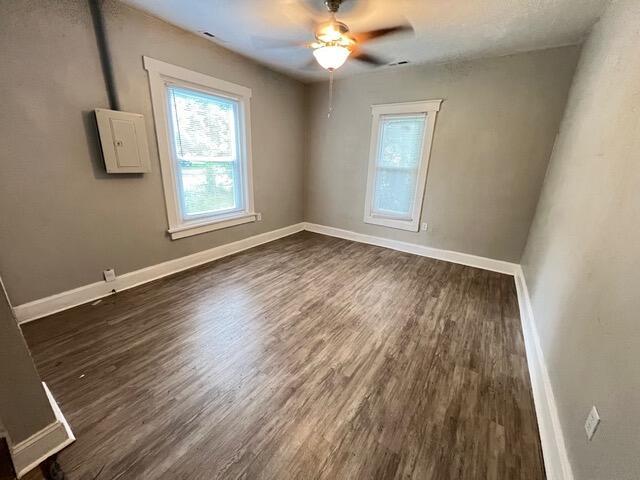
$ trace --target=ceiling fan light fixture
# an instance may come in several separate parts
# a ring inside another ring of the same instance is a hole
[[[325,43],[334,42],[340,42],[343,40],[343,36],[350,30],[347,25],[332,18],[330,21],[320,25],[316,33],[316,38],[320,41]]]
[[[350,50],[344,46],[340,45],[326,45],[313,50],[313,55],[321,66],[327,70],[331,71],[335,70],[344,64],[350,54]]]

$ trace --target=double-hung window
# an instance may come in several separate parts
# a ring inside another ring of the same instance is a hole
[[[436,113],[439,109],[441,100],[381,105],[373,105],[372,110],[372,128],[370,154],[364,222],[418,232],[421,213]]]
[[[174,239],[249,222],[256,220],[253,203],[249,122],[249,100],[252,92],[247,88],[145,57],[145,67],[149,73],[158,142],[170,235]]]

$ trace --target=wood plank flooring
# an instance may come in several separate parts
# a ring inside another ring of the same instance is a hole
[[[528,479],[545,478],[512,277],[325,236],[303,232],[113,296],[94,306],[87,304],[26,325],[23,329],[39,370],[53,392],[78,439],[58,458],[69,479]]]

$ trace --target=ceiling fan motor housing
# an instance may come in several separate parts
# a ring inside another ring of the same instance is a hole
[[[342,0],[325,0],[325,4],[327,8],[330,12],[335,13],[337,12],[342,2]]]
[[[333,42],[350,44],[354,43],[344,36],[349,30],[348,26],[344,23],[333,19],[330,21],[320,24],[315,34],[317,40],[324,43],[331,43]]]

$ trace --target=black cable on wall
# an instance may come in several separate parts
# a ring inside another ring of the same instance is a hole
[[[101,64],[110,107],[111,110],[119,110],[120,106],[114,79],[113,68],[106,33],[105,25],[101,5],[102,0],[88,0],[91,12]]]

